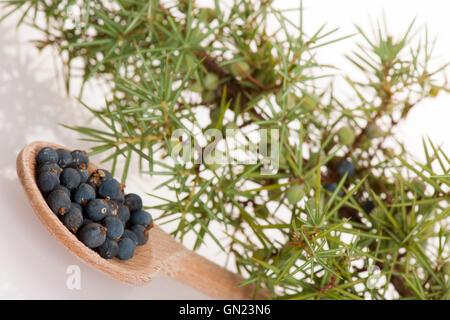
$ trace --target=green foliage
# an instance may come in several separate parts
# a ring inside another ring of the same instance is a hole
[[[325,25],[309,35],[301,22],[297,26],[267,1],[236,1],[230,8],[215,0],[213,8],[200,8],[190,1],[161,2],[152,0],[78,1],[81,11],[75,27],[67,28],[66,21],[73,1],[3,1],[7,14],[17,11],[22,13],[19,23],[31,24],[44,35],[35,44],[41,49],[51,46],[57,48],[64,63],[67,89],[72,78],[81,76],[84,84],[93,77],[105,80],[114,91],[103,108],[86,107],[103,123],[103,127],[71,127],[96,144],[90,154],[102,154],[115,172],[120,157],[126,159],[122,180],[126,179],[131,157],[138,157],[143,175],[168,177],[159,187],[172,191],[174,198],[152,208],[160,224],[176,222],[172,235],[183,241],[188,233],[196,238],[193,249],[212,242],[228,254],[235,270],[245,277],[245,285],[268,288],[276,298],[305,299],[384,299],[392,297],[392,291],[402,299],[449,299],[449,158],[437,145],[424,140],[425,164],[414,161],[392,134],[393,128],[404,119],[417,103],[450,89],[437,83],[444,67],[429,69],[433,46],[426,35],[421,41],[413,41],[413,24],[401,35],[392,36],[380,27],[372,38],[357,26],[358,46],[346,57],[361,73],[357,80],[342,74],[354,93],[352,102],[343,103],[331,85],[323,90],[317,83],[326,79],[333,80],[335,68],[317,60],[316,51],[342,39],[332,38],[336,30],[326,31]],[[246,133],[242,148],[254,145],[249,134],[261,128],[279,128],[279,171],[270,175],[261,175],[262,158],[255,164],[197,164],[171,161],[170,152],[182,142],[170,140],[176,129],[186,129],[192,136],[209,128],[223,129],[236,126]],[[351,158],[357,170],[352,177],[339,179],[334,169],[343,158]],[[372,266],[379,267],[382,279],[372,290],[366,284]],[[205,107],[209,109],[211,122],[198,121],[198,114],[204,113]],[[302,201],[292,194],[297,187],[305,194]],[[267,30],[269,18],[277,28],[276,34]],[[83,70],[75,70],[75,58],[82,61]],[[366,202],[375,204],[375,210],[363,210]],[[213,224],[221,229],[222,235],[209,229]],[[336,182],[336,189],[324,187]],[[43,24],[36,17],[45,16]]]

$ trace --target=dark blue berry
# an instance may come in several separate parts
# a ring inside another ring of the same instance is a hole
[[[117,201],[123,203],[125,200],[125,196],[123,191],[122,189],[119,193],[118,197],[116,199]]]
[[[89,177],[89,174],[87,170],[79,168],[77,168],[77,170],[80,175],[80,183],[83,184],[87,182]]]
[[[83,184],[82,184],[77,188],[73,191],[73,196],[72,198],[74,202],[84,205],[86,205],[90,200],[95,199],[96,195],[95,190],[89,185],[85,183]]]
[[[67,195],[70,199],[71,195],[70,190],[63,186],[59,184],[53,189],[56,190],[60,190],[67,194]]]
[[[98,169],[98,171],[101,177],[103,172],[104,178],[103,176],[103,181],[107,180],[114,179],[113,175],[108,170],[104,169]]]
[[[71,204],[71,208],[74,207],[75,207],[81,211],[82,213],[83,211],[83,207],[79,204],[75,202],[72,202]]]
[[[59,178],[62,170],[58,164],[49,162],[48,162],[41,164],[38,169],[38,175],[44,172],[51,172],[57,175],[58,179]]]
[[[86,225],[82,227],[80,231],[79,238],[84,244],[90,248],[95,248],[100,246],[105,242],[106,238],[106,232],[107,230],[101,225],[97,223],[92,223]]]
[[[54,190],[49,194],[47,198],[47,202],[52,211],[57,214],[63,215],[68,212],[71,206],[71,201],[70,199],[64,191],[60,190]]]
[[[78,166],[78,167],[83,169],[87,169],[89,165],[89,159],[86,153],[87,152],[85,152],[81,150],[75,150],[71,152],[72,158],[73,158],[72,165]]]
[[[129,238],[133,240],[136,246],[138,246],[138,242],[139,243],[137,235],[131,230],[129,229],[125,229],[122,235],[122,238]]]
[[[349,178],[353,176],[355,172],[355,170],[354,166],[352,162],[348,160],[343,160],[338,164],[336,169],[339,176],[341,179],[347,172],[347,178]]]
[[[130,219],[130,223],[133,225],[142,225],[146,228],[149,229],[152,221],[152,217],[151,214],[145,211],[141,210],[133,212],[132,213]]]
[[[89,184],[96,189],[105,181],[108,180],[113,179],[113,178],[112,174],[108,171],[104,169],[98,169],[93,172],[92,173],[89,178],[88,181]]]
[[[125,199],[124,204],[129,208],[130,212],[141,210],[143,205],[141,197],[139,195],[132,193],[125,195]]]
[[[109,239],[106,239],[104,243],[100,246],[97,249],[98,252],[100,256],[106,259],[111,259],[117,256],[117,255],[119,251],[119,247],[118,243],[113,240]]]
[[[336,183],[332,183],[330,184],[326,184],[324,188],[329,191],[332,192],[336,191],[337,185]],[[344,196],[344,192],[341,190],[343,189],[339,190],[338,195],[338,196],[342,197]]]
[[[58,155],[56,151],[53,148],[49,147],[43,147],[38,153],[36,157],[36,160],[38,164],[42,164],[46,162],[58,163]]]
[[[39,189],[42,193],[46,193],[51,191],[59,184],[59,180],[56,174],[48,171],[46,172],[42,172],[39,176],[37,182],[37,184]]]
[[[122,260],[127,260],[133,257],[136,247],[135,243],[132,239],[128,238],[123,238],[119,241],[118,245],[119,247],[118,258]]]
[[[113,200],[109,200],[108,203],[109,211],[108,216],[113,216],[117,217],[118,215],[118,206],[117,202]]]
[[[365,212],[365,213],[369,214],[375,207],[375,203],[374,205],[373,201],[369,200],[363,203],[362,207]]]
[[[70,230],[74,233],[76,233],[79,228],[83,225],[83,219],[82,210],[77,206],[72,203],[69,211],[63,216],[62,220],[64,225]]]
[[[95,222],[90,219],[84,217],[84,218],[83,222],[82,227],[89,224],[94,223],[92,222]],[[73,206],[75,203],[72,203]]]
[[[130,218],[130,213],[129,208],[120,203],[118,203],[118,215],[119,219],[123,222],[124,226],[127,223]]]
[[[110,214],[109,210],[108,203],[106,200],[102,199],[91,199],[87,204],[85,208],[85,212],[88,218],[94,221],[99,221],[106,217]]]
[[[70,190],[77,188],[80,184],[81,179],[80,175],[76,169],[70,168],[65,168],[61,174],[61,179],[60,177],[61,184]]]
[[[132,225],[130,229],[136,236],[138,240],[138,245],[144,245],[148,240],[148,230],[142,225]]]
[[[102,221],[103,226],[105,226],[107,230],[107,238],[115,240],[121,237],[124,231],[124,226],[122,222],[119,218],[111,216],[106,218]]]
[[[64,149],[58,149],[56,150],[58,157],[58,164],[61,168],[65,168],[71,166],[73,160],[70,152]]]
[[[327,190],[331,192],[335,192],[333,191],[337,188],[337,184],[336,183],[333,183],[325,185],[324,189],[325,188]]]
[[[101,181],[104,181],[109,180],[114,178],[113,176],[108,170],[104,169],[98,169],[93,172],[93,175],[99,175],[97,176],[103,180]]]
[[[103,181],[99,187],[98,192],[100,197],[105,198],[115,199],[119,196],[120,188],[120,184],[117,180],[113,179]]]

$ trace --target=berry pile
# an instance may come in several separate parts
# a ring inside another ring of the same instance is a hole
[[[63,224],[72,232],[88,247],[97,251],[100,256],[106,259],[118,258],[122,260],[127,260],[133,257],[136,247],[145,244],[148,240],[148,231],[153,225],[152,216],[147,212],[142,210],[143,205],[141,197],[133,193],[125,194],[122,185],[105,169],[96,169],[90,176],[87,170],[89,163],[89,159],[84,151],[76,150],[69,152],[63,149],[55,150],[49,147],[43,147],[36,156],[37,168],[37,184],[51,210],[58,216]]]

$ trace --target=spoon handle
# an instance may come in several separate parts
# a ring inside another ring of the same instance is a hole
[[[250,285],[238,287],[244,280],[240,275],[233,273],[197,254],[187,249],[176,241],[156,225],[152,230],[153,236],[159,241],[152,243],[152,258],[156,260],[161,257],[165,257],[158,262],[159,267],[155,275],[167,276],[177,280],[210,296],[217,299],[252,299],[254,292],[254,285]],[[255,298],[262,299],[267,296],[267,292],[261,291]]]

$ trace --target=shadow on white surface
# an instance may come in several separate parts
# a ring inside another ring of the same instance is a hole
[[[156,299],[208,299],[205,295],[168,278],[157,278],[145,287],[133,287],[113,279],[89,267],[72,255],[61,245],[57,242],[40,222],[30,206],[17,178],[15,170],[15,160],[20,149],[33,140],[46,140],[77,148],[76,134],[56,124],[59,123],[75,123],[78,115],[79,107],[75,108],[63,97],[63,93],[57,91],[53,73],[49,71],[48,60],[38,54],[31,44],[24,43],[18,39],[18,35],[13,28],[0,25],[0,40],[2,44],[0,48],[0,132],[1,142],[0,165],[0,202],[2,231],[0,235],[0,298],[7,299]],[[65,284],[69,276],[66,272],[69,265],[78,265],[81,270],[81,290],[69,290]]]

